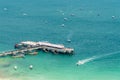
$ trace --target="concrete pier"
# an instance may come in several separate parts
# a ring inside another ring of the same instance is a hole
[[[38,42],[28,41],[24,41],[26,42],[22,42],[15,45],[16,50],[17,49],[21,49],[32,48],[37,48],[37,50],[41,50],[45,52],[59,53],[66,54],[73,54],[74,49],[70,48],[66,48],[64,45],[58,44],[54,44],[47,42]]]
[[[3,52],[0,54],[0,57],[9,56],[20,57],[24,57],[24,55],[29,55],[27,54],[31,55],[31,53],[34,55],[33,53],[36,51],[40,51],[49,52],[56,54],[73,54],[74,49],[70,48],[67,48],[62,45],[53,44],[46,42],[39,42],[25,41],[26,42],[22,42],[20,43],[15,45],[15,50]]]

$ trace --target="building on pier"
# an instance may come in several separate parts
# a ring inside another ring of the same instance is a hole
[[[73,54],[74,49],[70,48],[66,48],[64,45],[58,44],[54,44],[47,42],[38,42],[28,41],[24,41],[26,42],[22,42],[15,45],[15,48],[18,49],[23,49],[36,48],[37,47],[36,51],[37,50],[41,50],[45,52],[59,53],[66,54]]]

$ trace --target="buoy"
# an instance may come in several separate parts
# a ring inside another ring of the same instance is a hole
[[[66,41],[70,43],[72,41],[69,39]]]
[[[17,70],[17,66],[14,66],[14,70]]]
[[[29,69],[33,69],[33,65],[31,65],[30,64]]]
[[[65,24],[62,24],[61,27],[65,27]]]
[[[5,11],[9,10],[7,8],[3,8],[4,12]]]
[[[112,16],[112,19],[116,18],[114,17],[116,16]]]
[[[65,21],[69,20],[67,19],[69,18],[64,18]]]
[[[27,13],[24,13],[21,15],[26,16],[27,16]]]

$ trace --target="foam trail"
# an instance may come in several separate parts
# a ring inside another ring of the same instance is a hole
[[[71,39],[73,35],[73,31],[70,31],[67,37],[67,40],[70,40]]]
[[[88,58],[81,60],[80,60],[75,64],[79,65],[82,65],[95,59],[97,58],[93,56],[93,57]]]
[[[120,53],[120,51],[115,51],[117,52],[114,52],[102,55],[98,56],[95,56],[81,60],[80,60],[75,64],[79,65],[82,65],[88,62],[101,58],[112,55]]]

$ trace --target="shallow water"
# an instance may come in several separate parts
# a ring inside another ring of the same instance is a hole
[[[75,55],[71,56],[65,55],[54,55],[50,53],[45,53],[41,52],[36,56],[28,56],[24,59],[19,59],[21,58],[14,59],[10,57],[0,58],[0,79],[3,80],[59,80],[96,80],[102,80],[106,79],[113,80],[120,80],[119,74],[120,72],[120,58],[119,60],[120,55],[119,53],[112,55],[106,56],[101,58],[95,59],[89,62],[79,66],[76,66],[76,62],[79,60],[82,60],[96,56],[98,57],[104,55],[118,51],[120,51],[120,35],[119,31],[120,27],[120,13],[119,6],[120,0],[102,0],[98,1],[94,0],[90,1],[86,0],[50,0],[38,0],[34,1],[30,0],[12,0],[11,2],[7,0],[0,0],[0,52],[14,49],[14,44],[21,41],[31,40],[34,41],[48,41],[54,43],[63,44],[68,47],[73,47],[75,50]],[[30,70],[28,66],[32,64],[33,66],[33,70]],[[12,68],[17,65],[18,69],[16,71]],[[61,24],[65,24],[65,27],[61,27]],[[70,38],[71,43],[66,42]],[[63,19],[65,18],[69,19],[66,21]],[[115,16],[114,20],[111,16]],[[28,15],[24,15],[25,12]],[[72,13],[75,16],[71,16]]]

